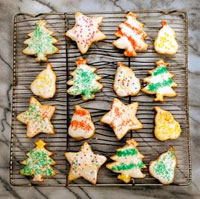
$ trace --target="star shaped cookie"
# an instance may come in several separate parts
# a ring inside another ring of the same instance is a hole
[[[100,167],[104,164],[107,159],[106,157],[101,155],[96,154],[95,155],[91,149],[90,145],[86,142],[84,142],[84,143],[81,147],[79,152],[66,152],[65,155],[66,159],[68,160],[71,165],[68,177],[68,181],[70,182],[78,178],[82,177],[87,180],[93,184],[96,184],[97,178],[97,174]]]
[[[17,116],[17,120],[27,125],[27,137],[30,138],[31,138],[38,134],[42,132],[48,134],[54,134],[54,128],[50,121],[55,111],[55,106],[45,105],[41,105],[37,99],[33,97],[31,97],[30,100],[30,104],[28,109]]]
[[[136,114],[138,106],[138,102],[135,102],[131,104],[127,105],[123,104],[119,99],[115,98],[114,99],[112,105],[111,110],[102,117],[100,121],[103,123],[109,124],[113,129],[116,136],[118,140],[122,139],[126,134],[129,130],[137,130],[143,128],[143,126],[140,121],[136,118]]]
[[[100,30],[99,26],[101,25],[103,18],[104,17],[90,17],[86,16],[79,12],[76,12],[75,15],[75,26],[71,29],[67,31],[65,35],[70,38],[76,42],[79,49],[82,54],[85,54],[88,50],[91,44],[100,40],[106,39],[106,37]]]

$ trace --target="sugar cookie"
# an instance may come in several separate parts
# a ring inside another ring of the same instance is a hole
[[[74,138],[77,139],[87,139],[93,136],[95,132],[95,128],[94,124],[90,115],[90,112],[78,105],[75,105],[75,110],[73,115],[71,121],[68,131],[69,135]]]
[[[137,130],[143,128],[143,126],[140,121],[136,118],[136,114],[138,106],[138,102],[136,102],[126,105],[122,103],[119,99],[115,98],[113,99],[111,110],[102,117],[100,121],[109,125],[113,128],[115,134],[118,140],[122,139],[127,133],[130,130]]]
[[[178,44],[176,40],[176,35],[174,31],[168,24],[166,21],[162,21],[162,26],[163,26],[159,31],[156,39],[154,43],[154,48],[157,53],[167,55],[175,55],[178,50]]]
[[[55,165],[56,163],[50,156],[54,155],[53,154],[53,153],[45,149],[45,147],[43,147],[47,144],[42,140],[41,139],[36,142],[35,143],[36,147],[26,154],[29,157],[21,162],[21,164],[26,165],[23,169],[20,170],[20,174],[26,176],[33,176],[33,177],[32,181],[37,182],[42,182],[44,181],[44,177],[52,177],[56,175],[56,173],[52,167],[51,166],[51,165]]]
[[[131,177],[136,178],[143,178],[146,176],[141,171],[142,168],[146,168],[146,167],[142,160],[144,157],[138,150],[137,148],[138,144],[134,139],[131,139],[126,141],[126,145],[125,146],[118,149],[117,150],[116,155],[110,157],[114,162],[107,164],[106,167],[116,173],[120,173],[120,175],[118,175],[118,179],[119,179],[125,182],[125,183],[129,183],[131,179]]]
[[[180,124],[176,121],[175,120],[171,113],[162,109],[159,107],[155,107],[155,109],[157,113],[155,117],[155,128],[154,132],[155,136],[158,140],[163,141],[170,139],[176,139],[180,136],[181,132]]]
[[[35,55],[36,57],[36,61],[41,62],[39,61],[43,61],[47,62],[47,55],[51,55],[59,51],[59,49],[53,45],[59,41],[53,37],[54,32],[49,30],[45,27],[47,23],[46,22],[45,20],[39,20],[36,24],[35,30],[27,35],[30,37],[30,38],[24,41],[24,44],[28,45],[22,52],[27,55]]]
[[[80,58],[76,61],[77,67],[71,74],[73,77],[73,79],[71,79],[66,83],[71,86],[67,91],[68,94],[76,96],[77,95],[82,95],[82,99],[85,100],[89,100],[95,98],[95,94],[93,93],[100,91],[103,87],[103,85],[97,81],[101,79],[101,77],[95,73],[96,69],[95,67],[89,66],[85,63],[87,63],[87,60],[82,58]]]
[[[21,113],[17,116],[17,120],[27,125],[27,137],[30,138],[31,138],[35,136],[40,133],[53,134],[55,134],[53,126],[50,121],[55,111],[55,106],[45,105],[40,104],[39,102],[36,98],[32,97],[30,99],[30,104],[28,110],[24,111],[26,112]]]
[[[101,32],[99,27],[101,24],[103,20],[103,17],[90,17],[86,16],[79,12],[76,12],[75,15],[75,19],[76,23],[74,27],[71,29],[67,31],[65,35],[70,38],[76,42],[79,49],[82,54],[85,54],[88,50],[92,43],[95,42],[106,39],[106,36]]]
[[[90,146],[87,142],[84,142],[84,143],[81,147],[79,152],[66,152],[65,155],[66,159],[68,160],[71,165],[68,177],[68,182],[70,182],[78,178],[82,177],[87,180],[93,184],[96,184],[97,180],[97,175],[98,171],[103,164],[104,164],[107,159],[105,156],[101,155],[94,154]]]
[[[168,185],[166,184],[170,184],[173,182],[175,173],[175,169],[177,165],[177,158],[175,154],[174,148],[172,147],[170,147],[170,148],[167,152],[163,153],[155,160],[150,162],[149,171],[150,175],[157,179],[163,184]]]
[[[124,97],[129,96],[134,96],[138,94],[141,88],[140,82],[138,78],[136,78],[136,77],[133,70],[129,67],[128,67],[120,62],[118,62],[118,67],[115,76],[114,83],[114,87],[113,85],[114,90],[118,96]]]
[[[165,63],[162,59],[156,62],[157,67],[154,69],[148,72],[151,76],[144,78],[143,82],[147,83],[147,86],[141,89],[144,92],[148,94],[155,94],[156,96],[156,98],[154,98],[154,101],[159,101],[163,102],[164,100],[164,96],[171,97],[176,97],[177,95],[177,94],[173,89],[173,87],[177,87],[177,85],[173,80],[174,75],[168,72],[167,67],[168,63]]]
[[[113,45],[118,48],[121,49],[125,49],[124,55],[126,56],[133,57],[137,55],[136,51],[137,52],[143,51],[147,50],[148,46],[149,45],[145,43],[144,39],[145,39],[147,35],[143,30],[143,24],[136,20],[137,16],[134,13],[130,12],[126,15],[126,21],[122,23],[118,26],[118,31],[114,34],[119,38],[113,42]]]
[[[49,63],[48,62],[47,66],[48,67],[41,72],[39,74],[33,82],[32,81],[31,87],[31,91],[36,95],[44,99],[48,99],[53,97],[55,95],[56,89],[56,75],[54,71],[52,69],[52,65]]]

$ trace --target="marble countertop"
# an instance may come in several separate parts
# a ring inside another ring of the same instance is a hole
[[[200,5],[199,0],[171,0],[165,1],[159,0],[148,0],[144,1],[138,0],[111,0],[109,1],[103,0],[20,0],[0,0],[0,59],[0,133],[0,198],[4,198],[8,199],[15,198],[52,198],[56,197],[60,199],[65,198],[91,198],[100,199],[128,198],[200,198],[200,186],[197,184],[200,183],[200,132],[200,83],[200,33],[199,29],[200,25]],[[174,9],[185,10],[188,12],[189,22],[189,94],[190,116],[190,126],[192,150],[192,163],[193,169],[192,178],[192,182],[189,186],[181,187],[174,187],[170,186],[160,187],[111,188],[107,187],[75,188],[60,187],[56,188],[28,187],[29,188],[11,186],[9,183],[9,150],[10,134],[11,112],[12,71],[12,46],[13,18],[16,13],[23,12],[36,14],[42,12],[69,12],[80,11],[84,12],[95,11],[111,11],[144,10],[175,10]],[[89,1],[91,6],[87,6]]]

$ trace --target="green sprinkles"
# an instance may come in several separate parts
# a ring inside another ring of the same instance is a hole
[[[87,99],[91,99],[94,93],[100,90],[98,82],[96,81],[97,77],[97,75],[93,71],[88,68],[79,67],[76,72],[76,74],[72,80],[74,84],[70,89],[70,94],[74,95],[78,95],[81,94]]]
[[[44,56],[44,54],[50,51],[55,51],[56,49],[56,47],[51,43],[54,43],[55,39],[50,35],[50,31],[45,28],[43,24],[42,25],[38,24],[36,24],[36,28],[35,29],[32,33],[32,35],[29,41],[28,45],[28,49],[29,49],[34,52],[37,56],[42,57]]]
[[[168,71],[166,67],[167,66],[159,66],[161,67],[157,67],[153,73],[154,77],[155,76],[165,73],[168,73]]]
[[[166,181],[171,181],[174,175],[174,168],[173,166],[175,159],[173,152],[169,151],[168,152],[160,156],[160,159],[156,162],[158,163],[154,165],[153,168],[156,174],[162,178]]]
[[[28,110],[25,111],[22,117],[22,119],[25,123],[28,119],[36,128],[40,128],[39,127],[42,129],[43,129],[47,128],[48,124],[48,120],[46,120],[41,117],[42,115],[42,114],[39,109],[40,109],[38,105],[37,104],[33,104],[29,106]]]
[[[167,87],[171,86],[173,82],[171,77],[169,78],[167,79],[169,80],[164,80],[163,82],[153,83],[149,84],[147,89],[150,91],[156,91],[160,88],[163,87]]]
[[[137,150],[133,148],[128,148],[130,149],[121,150],[117,151],[117,156],[119,157],[123,157],[131,155],[135,155],[138,154]]]
[[[144,163],[142,162],[136,164],[132,163],[129,164],[121,163],[118,165],[112,167],[111,170],[116,171],[120,171],[129,170],[134,168],[135,169],[143,168],[144,167]]]
[[[53,176],[54,174],[54,169],[49,166],[54,164],[54,160],[53,159],[49,157],[49,152],[43,149],[39,149],[35,148],[28,153],[29,158],[24,161],[26,166],[22,169],[20,170],[21,174],[25,175],[26,176],[40,175],[47,176]]]

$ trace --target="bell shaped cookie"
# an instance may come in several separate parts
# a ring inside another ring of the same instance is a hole
[[[115,76],[114,85],[113,87],[116,94],[121,97],[132,96],[134,96],[138,94],[141,88],[140,82],[138,78],[136,78],[136,77],[133,70],[129,67],[128,67],[120,62],[118,62],[118,67]]]
[[[176,40],[176,35],[174,31],[168,24],[166,21],[163,21],[161,22],[163,27],[159,30],[157,37],[154,43],[154,48],[157,53],[167,55],[175,55],[178,50],[178,44]]]
[[[48,99],[53,97],[55,95],[56,89],[56,75],[54,71],[52,69],[52,65],[49,63],[48,62],[46,69],[45,69],[41,72],[40,73],[32,83],[31,86],[31,90],[35,95],[39,96],[44,99]]]

